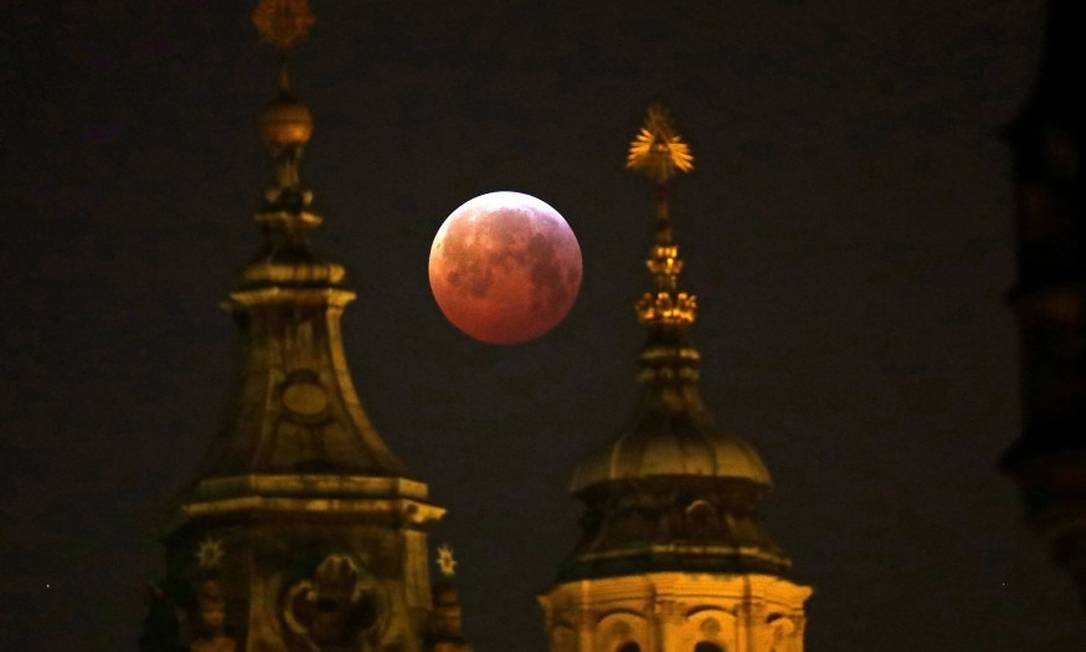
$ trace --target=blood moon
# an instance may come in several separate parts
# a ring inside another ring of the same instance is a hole
[[[579,244],[567,222],[552,206],[530,195],[508,190],[484,194],[467,201],[448,216],[434,237],[429,260],[429,280],[437,304],[451,323],[473,338],[490,344],[517,344],[537,339],[560,323],[572,306],[579,291],[582,275],[582,259]]]

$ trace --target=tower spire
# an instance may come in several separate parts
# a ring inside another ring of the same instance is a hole
[[[560,566],[556,584],[540,597],[552,652],[612,652],[616,650],[734,650],[744,652],[774,649],[802,650],[803,604],[812,590],[786,579],[792,564],[764,529],[757,507],[770,486],[770,475],[755,448],[742,438],[718,428],[697,387],[700,353],[685,338],[696,314],[696,298],[678,287],[683,264],[673,235],[667,193],[675,176],[693,170],[693,158],[661,106],[650,107],[646,121],[629,147],[626,167],[647,175],[656,201],[655,235],[646,264],[652,285],[636,304],[637,317],[649,332],[639,358],[641,392],[632,414],[609,445],[583,462],[574,473],[570,492],[585,504],[579,543]]]
[[[280,61],[277,95],[267,103],[259,119],[261,136],[273,160],[275,169],[274,185],[266,191],[262,207],[256,218],[268,231],[270,236],[278,236],[296,246],[304,247],[301,234],[319,225],[322,219],[309,209],[313,198],[312,192],[302,187],[299,167],[303,149],[313,133],[313,120],[308,107],[295,98],[290,89],[289,60],[290,52],[305,39],[314,20],[307,0],[261,0],[252,13],[251,19],[261,39],[278,49]]]
[[[649,331],[639,362],[639,378],[644,387],[642,402],[651,405],[682,406],[683,419],[706,429],[711,419],[697,391],[699,351],[687,342],[686,332],[696,318],[697,300],[695,295],[680,289],[679,277],[684,265],[674,236],[669,203],[671,184],[677,176],[692,172],[694,157],[674,126],[667,110],[659,102],[649,107],[643,124],[629,146],[625,167],[645,175],[650,184],[655,205],[655,220],[653,241],[645,264],[650,276],[650,287],[634,305],[638,319]]]
[[[654,104],[648,110],[644,124],[629,146],[626,167],[643,173],[651,182],[656,206],[656,220],[654,242],[649,257],[645,262],[653,280],[653,289],[642,296],[636,306],[639,320],[651,329],[662,328],[683,329],[694,321],[696,313],[696,296],[678,290],[678,278],[684,263],[678,256],[678,246],[674,243],[668,199],[670,181],[679,173],[688,173],[693,170],[693,157],[688,146],[677,133],[666,110],[659,104]]]
[[[790,563],[763,529],[753,506],[771,486],[770,476],[756,450],[741,437],[720,431],[702,398],[698,387],[700,353],[685,336],[696,316],[696,296],[679,288],[679,276],[683,266],[673,235],[668,200],[669,183],[679,174],[693,170],[693,157],[660,104],[649,108],[644,124],[630,145],[626,168],[644,173],[650,182],[656,202],[655,235],[646,263],[652,286],[636,303],[637,316],[648,332],[639,357],[640,396],[629,421],[609,447],[584,462],[573,475],[572,493],[588,502],[593,512],[614,495],[625,494],[631,481],[641,485],[658,484],[665,493],[679,485],[698,484],[715,493],[717,486],[728,486],[729,498],[718,508],[745,527],[732,530],[724,528],[712,534],[734,551],[716,557],[691,550],[689,563],[710,570],[759,569],[775,573],[785,571]],[[569,578],[610,572],[616,558],[629,555],[646,569],[667,567],[673,563],[640,546],[617,546],[624,551],[617,555],[606,526],[584,541],[586,547],[569,560],[562,576]],[[673,532],[661,530],[652,545],[672,544]]]
[[[260,133],[273,158],[276,174],[255,217],[265,234],[264,246],[245,267],[224,305],[240,331],[240,369],[222,427],[212,441],[196,477],[180,495],[162,540],[167,548],[167,576],[154,595],[153,618],[149,618],[144,650],[397,650],[421,652],[433,606],[428,567],[427,527],[445,512],[429,501],[427,484],[414,479],[374,429],[355,390],[344,351],[340,318],[355,295],[345,285],[345,267],[314,254],[305,237],[321,220],[310,208],[312,194],[301,185],[297,164],[313,129],[309,109],[292,96],[285,57],[301,40],[313,20],[305,0],[262,0],[251,16],[262,38],[281,50],[279,89],[260,115]],[[192,634],[179,627],[177,612],[189,607]]]
[[[236,287],[223,306],[234,315],[243,333],[243,383],[223,434],[211,445],[204,474],[315,472],[401,477],[406,469],[381,439],[363,411],[347,369],[339,322],[345,306],[356,297],[345,285],[345,267],[312,252],[305,234],[320,224],[321,218],[310,209],[313,194],[301,186],[298,169],[301,152],[313,131],[309,109],[290,94],[285,61],[290,51],[300,43],[313,20],[306,0],[261,0],[251,15],[260,37],[277,48],[282,56],[278,94],[265,107],[260,116],[261,135],[275,162],[275,185],[266,192],[255,219],[263,227],[266,242],[256,257],[243,269]]]

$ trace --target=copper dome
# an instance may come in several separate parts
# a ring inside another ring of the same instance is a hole
[[[685,392],[668,393],[670,400],[649,401],[647,406],[643,404],[632,425],[607,447],[589,458],[577,468],[571,483],[571,492],[576,494],[598,483],[654,477],[703,476],[747,481],[768,489],[772,483],[770,474],[757,451],[745,440],[736,435],[721,433],[715,427],[692,386]]]

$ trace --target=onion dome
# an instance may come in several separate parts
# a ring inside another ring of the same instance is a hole
[[[738,436],[720,433],[714,429],[691,428],[691,424],[680,414],[659,413],[639,415],[633,430],[623,434],[605,449],[592,456],[578,468],[571,484],[571,490],[575,495],[601,482],[629,481],[641,479],[692,476],[748,481],[754,485],[768,489],[771,485],[770,475],[756,450],[747,442]]]
[[[729,479],[747,482],[764,490],[771,487],[771,477],[759,454],[748,442],[736,435],[720,431],[702,400],[698,387],[700,353],[685,341],[679,326],[675,324],[665,329],[658,324],[650,329],[649,340],[639,358],[642,392],[631,419],[611,444],[588,459],[576,470],[570,489],[576,495],[599,483],[682,476]]]

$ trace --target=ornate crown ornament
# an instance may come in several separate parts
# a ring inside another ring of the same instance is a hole
[[[259,33],[262,40],[282,50],[289,50],[304,40],[315,20],[310,10],[308,0],[261,0],[251,15],[252,23]]]

